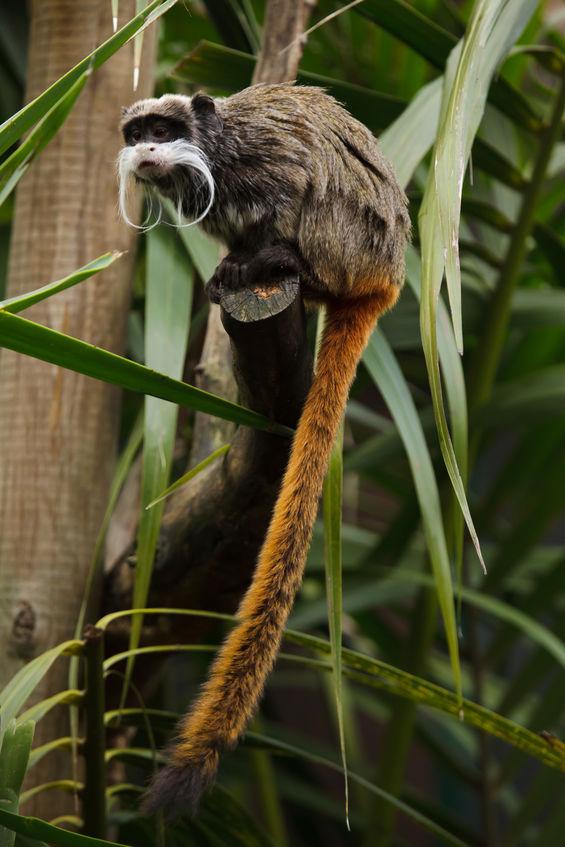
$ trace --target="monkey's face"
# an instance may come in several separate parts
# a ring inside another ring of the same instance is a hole
[[[179,95],[165,95],[158,99],[152,98],[140,101],[124,110],[121,126],[125,144],[118,158],[118,167],[120,187],[120,211],[126,222],[132,224],[126,210],[128,189],[132,181],[153,188],[176,203],[178,213],[201,220],[211,208],[214,196],[214,184],[204,143],[212,141],[221,124],[216,115],[214,101],[205,95],[196,95],[192,98]]]
[[[176,141],[188,141],[186,125],[177,120],[149,114],[149,115],[135,117],[124,126],[123,131],[125,147],[122,155],[128,159],[129,167],[137,179],[142,181],[157,182],[167,178],[178,163],[177,150],[182,149],[181,145],[172,145]]]

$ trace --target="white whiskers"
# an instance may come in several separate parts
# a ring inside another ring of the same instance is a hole
[[[142,161],[147,160],[150,151],[155,161],[155,165],[163,167],[163,176],[170,177],[173,187],[172,194],[177,206],[178,228],[192,226],[203,220],[209,212],[213,204],[215,195],[215,185],[206,156],[199,148],[183,139],[157,144],[157,153],[139,145],[135,147],[124,147],[120,152],[117,163],[119,186],[119,209],[123,220],[131,226],[144,231],[153,227],[161,220],[162,214],[161,203],[157,221],[150,226],[146,225],[151,216],[153,207],[152,203],[153,191],[149,191],[150,207],[146,220],[139,226],[132,221],[128,212],[129,199],[137,168]],[[198,182],[191,186],[197,201],[206,188],[208,195],[205,209],[197,218],[185,224],[181,223],[183,204],[182,199],[189,186],[186,173],[182,173],[184,168],[188,168],[199,175]],[[150,189],[156,189],[149,180],[146,185]]]

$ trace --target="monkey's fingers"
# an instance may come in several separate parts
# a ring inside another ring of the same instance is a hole
[[[205,291],[211,303],[219,304],[221,302],[222,290],[222,283],[215,273],[205,285]]]

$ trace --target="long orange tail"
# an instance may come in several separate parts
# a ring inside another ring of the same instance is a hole
[[[159,773],[148,790],[144,808],[149,812],[162,808],[170,815],[194,812],[202,794],[215,778],[221,750],[234,746],[257,708],[267,678],[275,662],[284,629],[300,584],[330,453],[341,421],[358,362],[378,317],[395,302],[399,289],[391,285],[380,293],[352,301],[333,303],[328,306],[328,314],[314,380],[298,425],[289,462],[251,585],[239,608],[240,621],[218,652],[209,676],[190,712],[182,721],[176,746],[172,749],[170,764]]]

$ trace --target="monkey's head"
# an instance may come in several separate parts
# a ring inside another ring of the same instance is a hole
[[[211,171],[211,160],[217,137],[221,132],[222,124],[213,99],[203,94],[197,94],[192,97],[168,94],[161,97],[141,100],[124,109],[120,126],[125,144],[118,157],[120,212],[128,224],[133,225],[127,211],[128,191],[134,182],[154,189],[175,202],[179,214],[194,218],[193,223],[202,220],[212,207],[214,199],[214,181]]]

